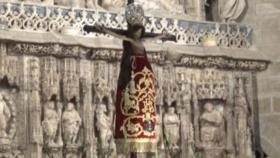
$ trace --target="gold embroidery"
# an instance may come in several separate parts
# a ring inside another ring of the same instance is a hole
[[[156,96],[155,87],[155,79],[154,75],[152,71],[145,66],[142,71],[136,73],[132,72],[131,80],[124,90],[122,99],[121,104],[121,110],[123,115],[127,117],[124,121],[122,127],[123,132],[125,137],[136,137],[142,134],[146,136],[153,136],[156,130],[150,130],[144,129],[139,123],[135,123],[131,120],[141,120],[141,122],[147,123],[147,127],[151,122],[155,122],[156,117],[151,114],[156,112],[155,105],[155,94]],[[144,104],[143,105],[142,111],[140,111],[140,103]],[[139,80],[136,85],[135,80]],[[145,112],[145,115],[140,114]]]

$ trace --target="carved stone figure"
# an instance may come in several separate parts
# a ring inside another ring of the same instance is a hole
[[[219,6],[223,8],[221,8],[221,18],[226,21],[236,21],[241,15],[244,11],[246,7],[246,0],[219,0],[223,2],[220,3],[223,3],[223,6]]]
[[[7,136],[7,129],[8,123],[10,119],[11,115],[11,112],[9,108],[4,100],[3,96],[0,92],[0,138],[6,138]]]
[[[215,109],[213,104],[209,102],[204,105],[204,111],[200,118],[200,127],[201,125],[200,137],[202,144],[201,144],[206,153],[206,157],[209,158],[214,157],[218,157],[222,158],[222,148],[218,148],[221,147],[222,143],[224,140],[224,131],[221,130],[223,126],[224,119],[223,116],[219,110]],[[216,150],[219,149],[218,151]]]
[[[251,132],[249,126],[248,116],[250,115],[249,112],[249,106],[247,102],[246,97],[243,80],[242,79],[238,79],[237,88],[237,94],[235,103],[236,103],[235,107],[236,117],[237,129],[236,136],[237,140],[236,140],[238,147],[238,156],[243,158],[252,157],[253,154],[252,151]]]
[[[42,124],[44,135],[45,136],[44,139],[48,145],[52,146],[55,145],[55,139],[57,134],[58,128],[58,126],[60,118],[56,110],[55,111],[55,106],[54,102],[50,101],[46,103],[44,109],[44,119],[42,123]]]
[[[62,115],[62,127],[63,133],[64,143],[70,145],[76,144],[76,142],[78,134],[82,121],[80,116],[73,103],[69,102],[65,110]]]
[[[106,114],[107,113],[107,109],[105,104],[101,104],[97,107],[96,111],[96,115],[97,121],[96,125],[99,132],[99,135],[101,143],[102,149],[108,148],[110,144],[110,140],[111,140],[113,135],[112,130],[112,121],[113,121],[111,117]]]
[[[204,111],[200,118],[201,130],[201,141],[203,142],[203,146],[204,145],[211,147],[211,145],[216,145],[216,141],[217,143],[219,140],[218,135],[219,137],[219,128],[221,125],[223,121],[223,118],[219,111],[218,111],[214,109],[214,105],[211,103],[206,103],[204,107]]]
[[[164,132],[166,139],[166,140],[170,146],[168,147],[174,149],[178,149],[178,142],[180,138],[180,131],[179,133],[180,125],[180,120],[178,116],[175,112],[175,108],[174,107],[170,107],[169,106],[168,111],[164,116],[163,123],[164,121]]]
[[[182,150],[186,150],[186,156],[189,158],[195,158],[193,148],[192,149],[194,142],[193,127],[192,123],[190,119],[190,111],[186,110],[188,108],[182,108],[181,111],[181,117],[180,115],[181,121],[181,140],[184,141],[185,144],[182,145],[185,149]],[[185,106],[190,107],[190,103],[189,103]]]

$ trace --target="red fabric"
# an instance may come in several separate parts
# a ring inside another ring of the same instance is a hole
[[[125,87],[118,86],[116,100],[116,114],[115,135],[115,139],[121,140],[122,139],[126,139],[133,140],[141,142],[141,140],[146,139],[152,139],[157,140],[156,127],[156,110],[155,97],[156,93],[155,89],[156,85],[154,74],[151,66],[148,60],[146,55],[131,55],[132,65],[132,73],[131,81]],[[127,89],[131,88],[130,83],[134,83],[132,81],[134,81],[135,89],[136,89],[135,93],[129,93],[129,97],[135,107],[129,108],[126,107],[126,104],[130,104],[125,100],[125,92],[127,92],[126,87]],[[132,130],[127,126],[131,124]],[[139,127],[134,128],[136,124]],[[125,114],[123,109],[127,109],[126,110]],[[141,126],[142,130],[140,130],[139,125]],[[137,135],[133,134],[137,133]]]

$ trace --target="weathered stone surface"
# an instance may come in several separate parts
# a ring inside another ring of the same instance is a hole
[[[270,113],[272,111],[271,106],[271,98],[259,98],[259,112],[262,113]]]
[[[278,113],[280,113],[280,97],[273,97],[273,112]]]
[[[254,34],[253,39],[255,46],[259,51],[258,52],[271,59],[272,61],[271,67],[265,72],[260,73],[258,76],[258,91],[260,99],[260,112],[262,112],[260,119],[262,133],[261,134],[262,147],[263,147],[265,152],[269,155],[269,158],[276,158],[280,157],[279,149],[280,143],[280,139],[276,133],[279,133],[280,126],[279,121],[278,97],[280,96],[279,81],[280,72],[279,65],[280,53],[279,55],[280,45],[279,47],[280,39],[280,2],[277,0],[248,0],[248,10],[243,22],[249,24],[254,27]],[[271,104],[269,103],[271,98]]]

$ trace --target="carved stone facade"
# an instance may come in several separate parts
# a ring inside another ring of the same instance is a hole
[[[9,35],[4,37],[0,35],[0,157],[9,158],[77,158],[118,157],[116,150],[117,145],[113,137],[114,133],[115,110],[114,106],[119,68],[122,51],[119,43],[110,37],[96,33],[87,34],[80,29],[85,25],[99,22],[111,28],[120,29],[126,28],[123,15],[110,12],[74,8],[82,6],[110,9],[112,6],[123,7],[127,1],[110,0],[101,2],[95,1],[73,1],[44,1],[51,6],[29,5],[22,3],[14,3],[0,2],[0,22],[4,21],[0,34]],[[182,20],[160,17],[148,16],[146,23],[147,33],[159,33],[166,29],[176,36],[176,40],[171,42],[156,42],[147,44],[148,57],[155,72],[157,82],[158,144],[159,157],[190,158],[250,158],[255,157],[255,152],[258,141],[258,119],[257,106],[254,101],[255,97],[255,73],[266,69],[269,62],[258,56],[256,52],[249,49],[251,32],[251,28],[232,24],[227,24]],[[178,6],[178,13],[194,16],[198,19],[203,16],[204,1],[192,0],[173,1],[161,0],[152,0],[150,6],[162,4],[166,8],[173,6]],[[73,8],[52,6],[53,3],[75,7]],[[214,43],[215,47],[206,47]],[[70,26],[69,30],[64,28]]]

